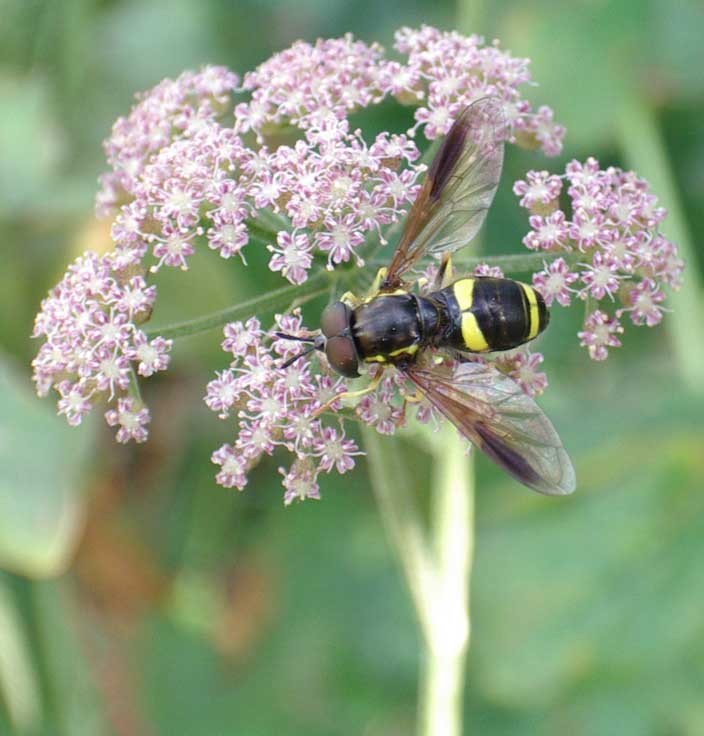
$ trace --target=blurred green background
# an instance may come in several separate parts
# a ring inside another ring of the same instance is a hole
[[[100,420],[71,431],[54,414],[54,403],[33,397],[29,369],[36,347],[28,337],[40,300],[80,251],[105,245],[108,231],[92,218],[97,175],[105,169],[100,144],[116,117],[129,111],[134,93],[200,63],[221,63],[243,73],[298,38],[354,34],[390,47],[394,28],[424,23],[500,38],[504,47],[533,59],[533,103],[551,105],[568,130],[563,160],[547,161],[537,154],[510,151],[504,179],[484,237],[488,251],[517,252],[527,225],[510,186],[528,167],[558,170],[574,155],[632,167],[647,177],[672,215],[663,230],[687,251],[686,286],[659,328],[627,328],[623,346],[604,364],[591,363],[576,342],[581,310],[555,310],[552,327],[540,346],[552,385],[542,400],[576,462],[579,490],[569,499],[538,498],[479,459],[476,559],[472,584],[473,636],[465,704],[467,734],[704,735],[704,319],[701,296],[704,219],[704,7],[700,1],[632,0],[481,2],[298,0],[294,3],[213,0],[0,0],[0,17],[0,535],[0,734],[37,735],[406,735],[415,727],[419,639],[410,602],[376,510],[363,461],[352,475],[324,480],[324,501],[283,508],[276,459],[260,466],[244,494],[216,487],[209,453],[233,435],[201,402],[206,381],[225,364],[218,331],[176,343],[171,370],[144,388],[153,416],[151,441],[142,447],[117,447]],[[160,273],[158,321],[169,322],[225,306],[281,282],[258,264],[256,273],[206,253],[187,274]]]

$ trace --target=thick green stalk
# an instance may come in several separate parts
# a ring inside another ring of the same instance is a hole
[[[473,555],[474,533],[474,481],[472,456],[467,454],[464,445],[451,425],[446,423],[436,444],[432,496],[431,541],[435,570],[434,598],[431,602],[431,636],[426,650],[421,688],[420,711],[422,736],[461,736],[466,657],[470,639],[469,588]]]
[[[653,110],[643,99],[634,96],[623,103],[618,119],[620,144],[628,164],[641,176],[648,180],[654,192],[669,212],[664,225],[665,234],[676,244],[682,257],[687,264],[682,288],[668,297],[674,312],[664,320],[669,329],[680,372],[689,389],[697,393],[704,393],[704,384],[701,379],[702,366],[704,362],[704,334],[701,328],[701,318],[704,313],[704,293],[691,239],[663,138]]]
[[[471,462],[453,427],[448,424],[439,436],[435,436],[430,528],[426,528],[413,497],[413,484],[395,438],[380,437],[372,428],[363,427],[364,445],[368,455],[370,477],[385,528],[400,560],[421,627],[424,647],[419,699],[419,735],[424,736],[462,736],[462,710],[466,654],[469,642],[469,585],[473,548],[473,474]]]

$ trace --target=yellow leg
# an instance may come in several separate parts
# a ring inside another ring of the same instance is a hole
[[[368,297],[372,296],[376,296],[379,292],[382,283],[386,277],[388,270],[386,267],[381,267],[377,273],[371,285],[367,295]]]
[[[424,397],[420,390],[416,389],[415,393],[411,396],[404,396],[404,400],[409,403],[420,403]]]
[[[349,392],[345,392],[338,394],[329,400],[313,413],[312,418],[316,418],[331,407],[336,401],[354,398],[358,398],[375,390],[381,381],[384,371],[380,370],[374,378],[366,388],[360,390]]]
[[[443,289],[453,283],[454,279],[454,271],[450,254],[446,253],[443,257],[440,266],[436,275],[434,285],[435,289]]]
[[[341,296],[340,301],[347,305],[352,309],[354,309],[360,305],[362,300],[353,293],[351,292],[346,292]]]

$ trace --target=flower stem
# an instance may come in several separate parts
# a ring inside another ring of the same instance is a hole
[[[466,658],[470,637],[469,602],[469,584],[473,555],[473,542],[474,496],[472,455],[467,456],[463,445],[453,427],[446,423],[436,444],[433,485],[433,502],[431,524],[431,540],[435,565],[435,584],[431,612],[431,636],[426,649],[420,702],[421,724],[420,733],[424,736],[461,736]]]
[[[415,608],[423,637],[424,654],[420,693],[418,733],[422,736],[460,736],[462,732],[462,709],[466,651],[469,643],[469,584],[473,547],[473,475],[471,463],[453,427],[446,425],[435,444],[435,461],[432,488],[432,507],[430,529],[426,528],[413,498],[413,481],[399,451],[398,442],[392,438],[381,438],[371,427],[362,428],[364,445],[368,455],[370,476],[384,525],[399,557]]]
[[[704,341],[700,328],[701,316],[704,312],[704,292],[700,276],[697,270],[695,254],[662,135],[653,110],[643,99],[634,96],[624,101],[618,119],[620,144],[629,165],[650,182],[653,190],[668,209],[667,234],[676,244],[680,254],[688,265],[682,288],[670,296],[674,313],[665,320],[669,327],[679,369],[685,382],[692,391],[701,394],[704,390],[704,385],[701,380],[701,367],[704,363]]]
[[[169,339],[198,334],[221,326],[231,321],[249,317],[261,312],[282,309],[294,302],[297,306],[327,292],[330,283],[335,280],[333,273],[322,270],[309,278],[305,284],[286,286],[216,312],[193,319],[162,326],[154,326],[145,331],[148,338],[159,336]]]
[[[275,243],[277,240],[278,231],[272,227],[268,227],[263,223],[261,218],[257,220],[251,218],[247,220],[247,230],[249,234],[262,241],[269,243]]]

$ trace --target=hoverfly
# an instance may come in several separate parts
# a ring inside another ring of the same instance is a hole
[[[332,369],[346,377],[358,377],[360,364],[380,364],[398,369],[416,388],[469,441],[520,482],[545,495],[571,494],[576,484],[574,468],[550,420],[518,384],[489,363],[471,362],[468,355],[512,349],[535,338],[548,324],[549,314],[541,295],[530,286],[510,279],[472,276],[453,280],[449,255],[469,243],[480,229],[498,186],[502,170],[506,127],[501,100],[487,96],[472,103],[458,116],[436,154],[410,212],[388,269],[381,269],[368,296],[361,299],[350,293],[326,307],[321,316],[319,336],[309,338],[278,336],[311,343],[310,347],[286,362],[284,368],[311,350],[323,351]],[[423,256],[443,256],[432,290],[421,296],[413,293],[402,278]],[[437,360],[437,350],[449,353],[453,361]],[[381,371],[368,390],[379,382]]]

